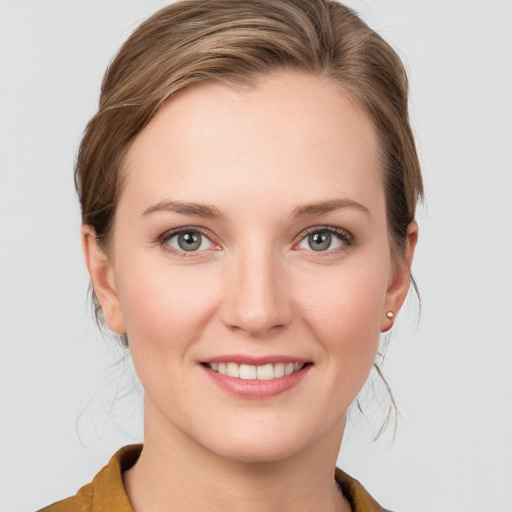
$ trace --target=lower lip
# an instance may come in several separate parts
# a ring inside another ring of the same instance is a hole
[[[213,382],[226,391],[239,397],[246,398],[260,399],[273,397],[293,388],[301,382],[309,371],[312,365],[308,364],[297,372],[290,375],[277,378],[271,380],[243,379],[232,377],[216,372],[205,366],[202,367],[208,376]]]

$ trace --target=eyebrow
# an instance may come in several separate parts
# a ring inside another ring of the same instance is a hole
[[[200,203],[166,200],[158,203],[146,209],[141,215],[147,216],[155,212],[164,211],[168,211],[175,212],[186,215],[192,215],[204,218],[219,219],[225,219],[225,215],[220,210],[214,206]],[[296,218],[305,217],[329,213],[340,209],[353,208],[363,212],[371,217],[369,210],[362,204],[349,199],[338,199],[311,203],[296,206],[291,212],[291,216]]]
[[[299,205],[293,209],[291,215],[296,218],[300,217],[304,217],[328,213],[341,209],[352,208],[356,209],[371,217],[370,211],[362,204],[349,199],[336,199],[325,201],[305,204],[303,205]]]
[[[143,216],[147,216],[155,212],[162,211],[168,211],[175,212],[186,215],[192,215],[205,218],[222,219],[226,217],[219,209],[214,206],[200,203],[168,200],[166,201],[162,201],[146,209],[142,214]]]

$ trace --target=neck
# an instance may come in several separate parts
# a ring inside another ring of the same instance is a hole
[[[135,466],[123,474],[126,491],[135,511],[151,510],[157,512],[166,510],[224,512],[244,510],[244,512],[299,511],[349,512],[351,508],[339,490],[334,478],[334,470],[343,432],[343,425],[290,456],[270,461],[248,462],[228,459],[205,448],[178,429],[171,429],[165,420],[155,421],[155,415],[151,414],[151,422],[147,421],[150,406],[145,403],[145,438],[143,451]]]

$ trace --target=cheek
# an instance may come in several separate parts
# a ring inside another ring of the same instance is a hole
[[[321,325],[336,325],[348,328],[379,330],[380,318],[386,295],[387,285],[387,266],[380,264],[372,265],[348,265],[335,270],[327,269],[316,270],[310,279],[301,279],[304,283],[296,295],[301,298],[304,308],[309,311],[312,321]]]
[[[214,273],[185,265],[169,265],[160,262],[156,264],[149,259],[145,260],[141,258],[136,261],[125,260],[118,273],[120,277],[118,288],[122,308],[125,318],[126,327],[131,347],[143,343],[148,350],[170,347],[185,350],[190,342],[197,338],[214,313],[215,291],[218,288]]]
[[[296,295],[302,298],[300,308],[305,313],[303,317],[319,341],[332,365],[336,366],[337,370],[346,373],[353,373],[355,381],[364,381],[373,364],[379,341],[381,320],[387,287],[386,267],[379,263],[372,266],[363,265],[340,269],[339,272],[317,272],[313,281],[315,286],[306,286]]]

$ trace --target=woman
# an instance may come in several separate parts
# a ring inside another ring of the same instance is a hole
[[[82,510],[188,510],[383,511],[360,484],[335,466],[349,407],[368,376],[375,359],[380,333],[390,330],[409,289],[411,265],[418,232],[414,218],[415,205],[422,192],[421,174],[407,115],[407,81],[401,62],[392,49],[348,8],[327,0],[184,1],[165,7],[140,26],[125,43],[107,71],[102,87],[99,111],[88,124],[77,159],[76,182],[82,209],[82,240],[99,319],[128,346],[145,393],[143,446],[124,447],[79,494],[43,509],[47,511]]]

